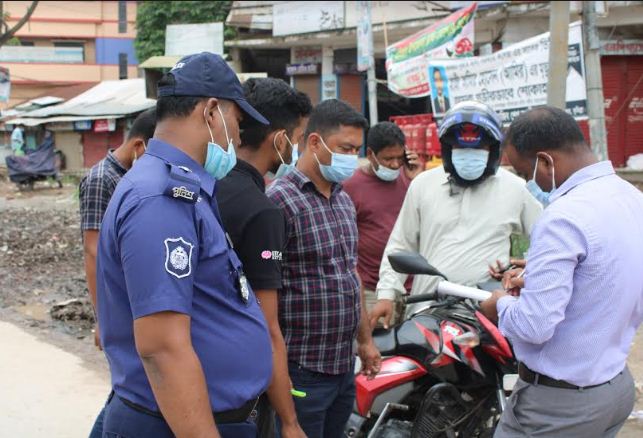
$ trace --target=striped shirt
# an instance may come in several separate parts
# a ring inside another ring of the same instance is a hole
[[[551,194],[551,202],[534,228],[525,277],[525,284],[519,298],[503,297],[498,301],[499,329],[512,342],[517,359],[536,372],[580,386],[591,386],[609,381],[624,369],[633,338],[643,319],[643,276],[641,270],[643,259],[643,193],[616,175],[610,161],[605,161],[580,169]]]
[[[122,177],[127,171],[113,155],[113,151],[109,151],[106,157],[93,166],[81,181],[79,188],[81,223],[81,231],[94,230],[99,230],[105,212],[118,183]]]
[[[279,319],[287,347],[289,360],[295,362],[306,369],[321,373],[336,375],[353,371],[353,345],[360,317],[360,285],[356,271],[358,234],[355,209],[351,200],[338,184],[333,185],[330,199],[323,196],[303,173],[296,169],[291,174],[279,179],[267,190],[267,194],[275,204],[282,208],[287,222],[287,242],[282,265],[282,277],[283,287],[279,291]]]

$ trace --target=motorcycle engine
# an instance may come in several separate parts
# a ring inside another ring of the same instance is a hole
[[[467,403],[463,400],[458,391],[453,385],[446,383],[434,385],[425,396],[414,423],[412,437],[427,437],[425,438],[448,436],[445,432],[454,426],[467,410]]]

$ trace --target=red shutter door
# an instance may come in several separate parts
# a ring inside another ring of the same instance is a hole
[[[363,89],[362,75],[340,75],[339,78],[340,83],[339,88],[340,94],[338,98],[350,104],[357,112],[363,113],[363,95],[362,97]]]
[[[116,148],[122,144],[123,140],[123,129],[119,126],[115,132],[105,132],[97,133],[89,131],[83,133],[82,137],[83,151],[84,167],[88,169],[106,156],[109,149]]]
[[[295,88],[300,91],[308,95],[313,105],[319,104],[320,96],[320,76],[312,75],[304,75],[300,76],[295,76]]]
[[[624,88],[627,81],[627,72],[626,57],[616,56],[606,56],[602,58],[603,91],[605,102],[605,107],[606,125],[608,141],[608,152],[609,158],[615,167],[622,167],[625,162],[624,135],[625,131],[625,110],[622,106],[627,95]]]
[[[627,82],[625,86],[626,101],[625,106],[622,111],[625,120],[626,128],[624,139],[624,143],[625,161],[631,156],[636,154],[643,153],[643,56],[628,56],[626,69],[627,73]]]

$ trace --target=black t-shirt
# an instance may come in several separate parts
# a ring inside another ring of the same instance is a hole
[[[286,241],[286,222],[282,212],[265,194],[265,183],[263,178],[253,166],[239,159],[237,164],[228,175],[217,183],[216,197],[224,226],[232,241],[234,248],[242,262],[245,274],[253,290],[281,289],[281,263]]]

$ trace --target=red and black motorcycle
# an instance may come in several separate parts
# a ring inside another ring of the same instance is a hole
[[[406,298],[407,304],[427,303],[398,326],[388,330],[379,329],[374,332],[375,342],[383,357],[380,373],[372,381],[361,375],[356,377],[356,411],[350,418],[345,435],[349,437],[386,438],[491,437],[505,405],[506,395],[517,379],[517,366],[511,347],[494,324],[478,311],[473,302],[462,296],[485,297],[487,292],[450,283],[418,253],[399,253],[388,257],[396,272],[415,275],[432,275],[444,278],[436,293],[416,295]],[[444,295],[453,293],[460,296]]]

